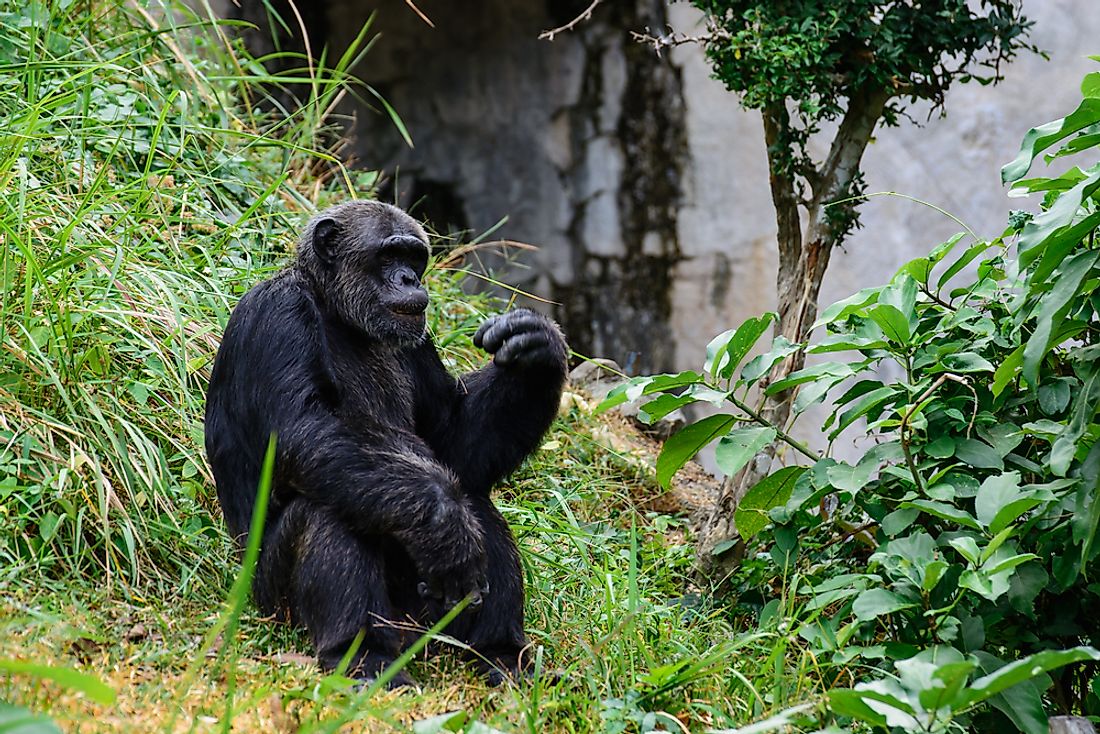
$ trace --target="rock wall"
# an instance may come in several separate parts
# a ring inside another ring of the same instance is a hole
[[[759,115],[739,109],[736,98],[711,78],[700,49],[682,45],[660,59],[630,38],[629,30],[697,30],[699,14],[686,3],[657,0],[620,0],[600,4],[592,18],[550,42],[537,40],[540,32],[572,20],[589,0],[488,0],[478,3],[417,0],[416,5],[435,23],[432,29],[402,0],[331,0],[311,6],[314,47],[325,41],[339,53],[372,14],[376,41],[355,72],[396,108],[415,142],[410,149],[370,96],[347,106],[355,158],[388,174],[381,195],[409,207],[444,233],[460,230],[537,245],[538,252],[514,254],[503,275],[509,282],[557,303],[551,307],[580,353],[614,358],[632,373],[698,367],[705,342],[724,328],[775,306],[775,229]],[[1004,71],[1008,80],[998,87],[958,85],[947,98],[948,117],[880,131],[864,157],[868,191],[897,191],[943,207],[983,234],[1000,232],[1008,210],[1024,205],[1007,199],[999,184],[998,167],[1013,156],[1026,129],[1070,110],[1080,77],[1096,65],[1084,57],[1100,51],[1099,0],[1028,0],[1024,6],[1037,22],[1031,38],[1052,57],[1022,56]],[[862,207],[863,226],[834,257],[821,298],[826,303],[889,277],[899,265],[959,230],[959,225],[931,209],[897,197],[875,197]],[[506,265],[486,252],[481,255],[490,268]]]
[[[617,2],[592,23],[585,23],[551,43],[538,40],[539,32],[568,22],[584,9],[585,3],[496,0],[473,4],[425,0],[416,4],[437,26],[431,29],[401,0],[365,4],[359,0],[335,0],[329,7],[330,42],[339,49],[351,42],[370,5],[379,37],[356,71],[397,110],[412,136],[414,147],[405,145],[388,116],[353,108],[353,155],[367,166],[381,166],[390,176],[380,195],[400,203],[444,233],[466,230],[475,237],[493,229],[491,238],[535,244],[536,253],[510,252],[510,263],[486,251],[481,258],[507,282],[555,302],[553,309],[579,352],[612,355],[635,371],[669,370],[675,365],[672,300],[674,273],[681,259],[678,222],[687,151],[682,84],[677,66],[631,41],[627,29],[663,26],[668,20],[661,0]]]

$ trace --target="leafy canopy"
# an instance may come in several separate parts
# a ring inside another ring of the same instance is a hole
[[[761,108],[786,99],[800,100],[798,113],[807,124],[834,119],[845,110],[842,101],[858,88],[873,86],[888,90],[895,98],[888,107],[887,122],[893,125],[904,101],[929,100],[939,106],[953,80],[989,82],[1000,78],[1000,65],[1026,46],[1023,37],[1032,22],[1023,17],[1017,0],[984,0],[975,8],[964,0],[931,0],[924,2],[898,2],[894,0],[781,0],[773,3],[756,0],[691,0],[711,21],[715,35],[706,48],[717,78],[731,91],[739,93],[746,108]],[[966,71],[974,65],[988,70],[984,77]]]

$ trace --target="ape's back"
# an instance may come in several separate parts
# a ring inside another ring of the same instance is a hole
[[[299,275],[292,269],[256,286],[242,298],[232,313],[215,360],[208,389],[205,419],[205,440],[207,455],[214,477],[219,501],[230,533],[239,541],[243,541],[250,524],[264,456],[270,435],[278,429],[276,418],[281,407],[290,403],[307,386],[287,384],[285,376],[302,373],[297,364],[308,360],[312,345],[300,343],[304,318],[308,318],[308,299]],[[270,522],[279,512],[279,502],[273,487],[268,517]]]

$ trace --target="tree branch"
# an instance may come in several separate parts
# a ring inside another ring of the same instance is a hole
[[[780,102],[766,106],[762,112],[769,167],[769,181],[773,203],[776,211],[781,272],[797,261],[802,249],[801,225],[798,208],[799,203],[794,180],[788,172],[791,153],[786,140],[790,124],[789,114],[784,103]]]
[[[708,32],[700,35],[690,35],[674,31],[670,28],[668,33],[660,36],[654,35],[647,28],[645,33],[630,31],[633,40],[652,46],[658,57],[664,49],[689,44],[707,44],[717,40],[722,40],[731,38],[729,33],[713,25],[708,18]]]
[[[804,444],[791,436],[779,426],[773,424],[748,405],[731,394],[726,398],[733,404],[748,415],[756,422],[761,425],[775,430],[778,438],[814,462],[820,461],[822,457],[815,453]]]
[[[847,109],[831,145],[829,153],[821,167],[818,185],[815,189],[813,200],[818,205],[825,204],[847,189],[858,170],[860,161],[891,94],[887,89],[862,87],[855,90],[850,95]]]
[[[553,41],[557,34],[572,31],[577,25],[590,19],[594,10],[604,1],[602,0],[593,0],[593,2],[581,13],[571,21],[560,27],[544,31],[538,35],[538,39],[541,40]]]

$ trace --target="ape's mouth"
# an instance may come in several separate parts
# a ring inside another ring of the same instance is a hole
[[[391,307],[392,313],[398,317],[405,320],[416,320],[423,317],[427,307],[416,304],[410,304]]]

